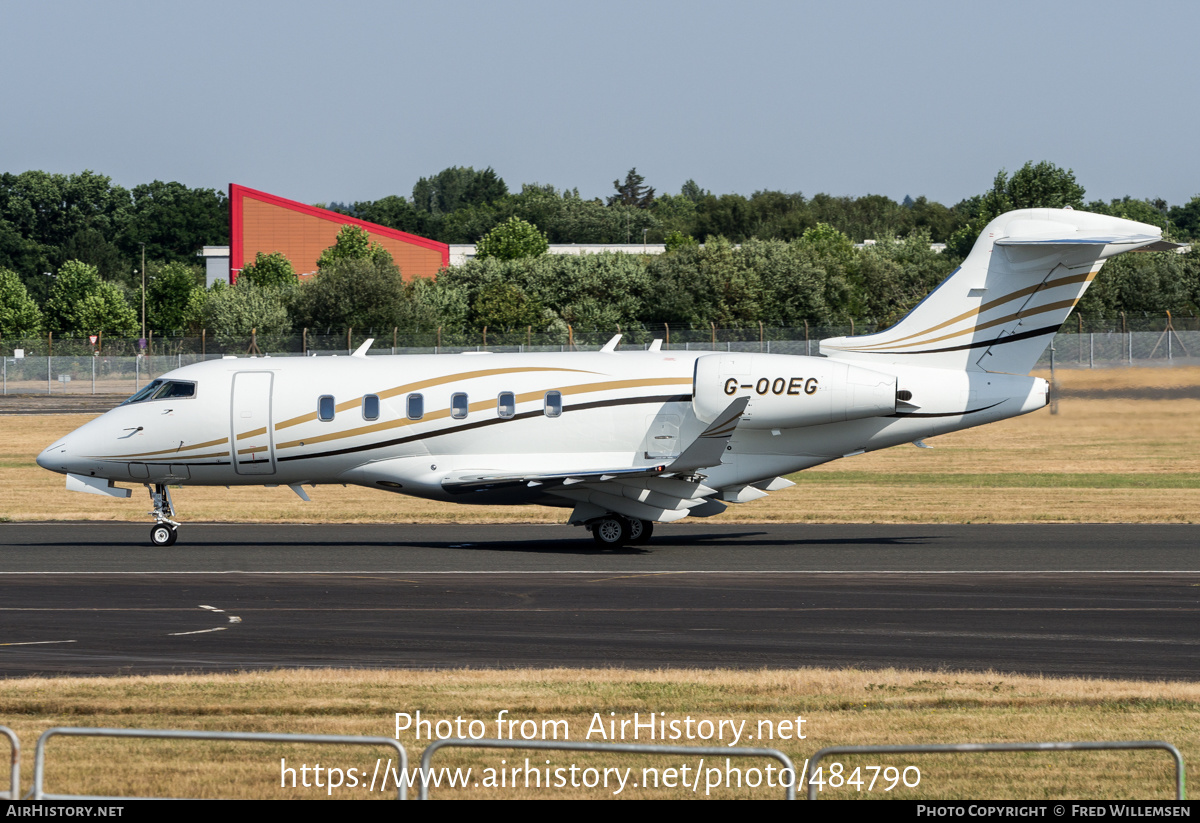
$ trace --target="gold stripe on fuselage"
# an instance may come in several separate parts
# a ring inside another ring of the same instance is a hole
[[[983,304],[976,309],[970,310],[948,320],[918,332],[885,343],[855,346],[830,347],[840,351],[873,351],[883,347],[894,347],[915,338],[938,331],[1019,298],[1027,296],[1039,291],[1077,283],[1090,282],[1098,274],[1099,266],[1089,272],[1070,275],[1059,279],[1022,288],[1011,293]],[[920,345],[935,341],[921,340],[908,345]],[[959,333],[967,333],[975,330],[975,326]]]

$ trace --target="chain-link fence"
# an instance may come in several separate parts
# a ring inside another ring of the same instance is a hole
[[[215,360],[227,355],[223,351],[198,353],[112,354],[107,347],[92,354],[43,354],[9,347],[2,358],[2,394],[130,395],[161,374],[204,360]],[[1200,331],[1167,329],[1160,331],[1059,332],[1037,365],[1049,368],[1052,358],[1056,367],[1096,368],[1100,367],[1186,364],[1200,364]],[[663,335],[664,348],[684,352],[754,352],[813,355],[820,354],[820,338],[846,334],[850,329],[811,328],[809,336],[782,336],[768,335],[765,328],[761,337],[741,329],[736,336],[726,329],[715,330],[706,339],[694,330],[672,335],[670,344]],[[386,346],[377,341],[368,354],[449,354],[471,352],[596,352],[611,336],[605,332],[587,332],[567,342],[547,343],[534,334],[531,342],[496,342],[423,346]],[[307,355],[348,354],[348,347],[308,347]],[[304,350],[258,350],[261,356],[304,356]],[[650,341],[630,341],[626,337],[622,349],[647,349]],[[350,344],[362,343],[350,336]]]

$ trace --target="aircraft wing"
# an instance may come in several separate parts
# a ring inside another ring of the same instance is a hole
[[[571,522],[581,522],[613,512],[640,519],[668,522],[694,514],[705,516],[718,513],[725,508],[723,503],[706,499],[718,492],[693,476],[697,470],[719,465],[728,443],[749,401],[748,396],[735,399],[673,462],[647,467],[532,473],[472,472],[443,480],[442,487],[453,495],[509,490],[529,495],[550,495],[576,503]]]

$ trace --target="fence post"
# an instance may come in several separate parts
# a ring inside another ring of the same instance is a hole
[[[397,331],[398,327],[394,326],[393,331],[393,336],[392,355],[395,355],[396,351],[397,343]]]
[[[97,356],[94,355],[91,359],[91,363],[92,381],[91,391],[92,395],[96,394],[95,380],[96,376],[96,362]]]
[[[1094,368],[1094,333],[1089,333],[1089,369]]]

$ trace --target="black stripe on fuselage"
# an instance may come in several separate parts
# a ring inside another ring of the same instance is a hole
[[[932,418],[962,416],[977,413],[991,409],[1006,401],[1003,400],[988,406],[975,409],[952,412],[938,413],[898,412],[887,416],[891,418]]]
[[[903,355],[924,354],[957,351],[1005,344],[1048,334],[1056,333],[1062,325],[1061,324],[1044,327],[1026,332],[950,347],[912,351],[883,351],[865,352],[874,354]]]
[[[281,462],[328,457],[385,448],[421,440],[445,436],[483,427],[542,416],[545,410],[534,410],[518,414],[510,418],[491,418],[435,431],[416,434],[376,443],[367,444],[311,454],[277,457],[277,462]],[[622,398],[567,405],[564,406],[563,413],[609,407],[643,404],[657,404],[673,402],[691,402],[692,395],[672,395],[666,396],[631,398]]]

